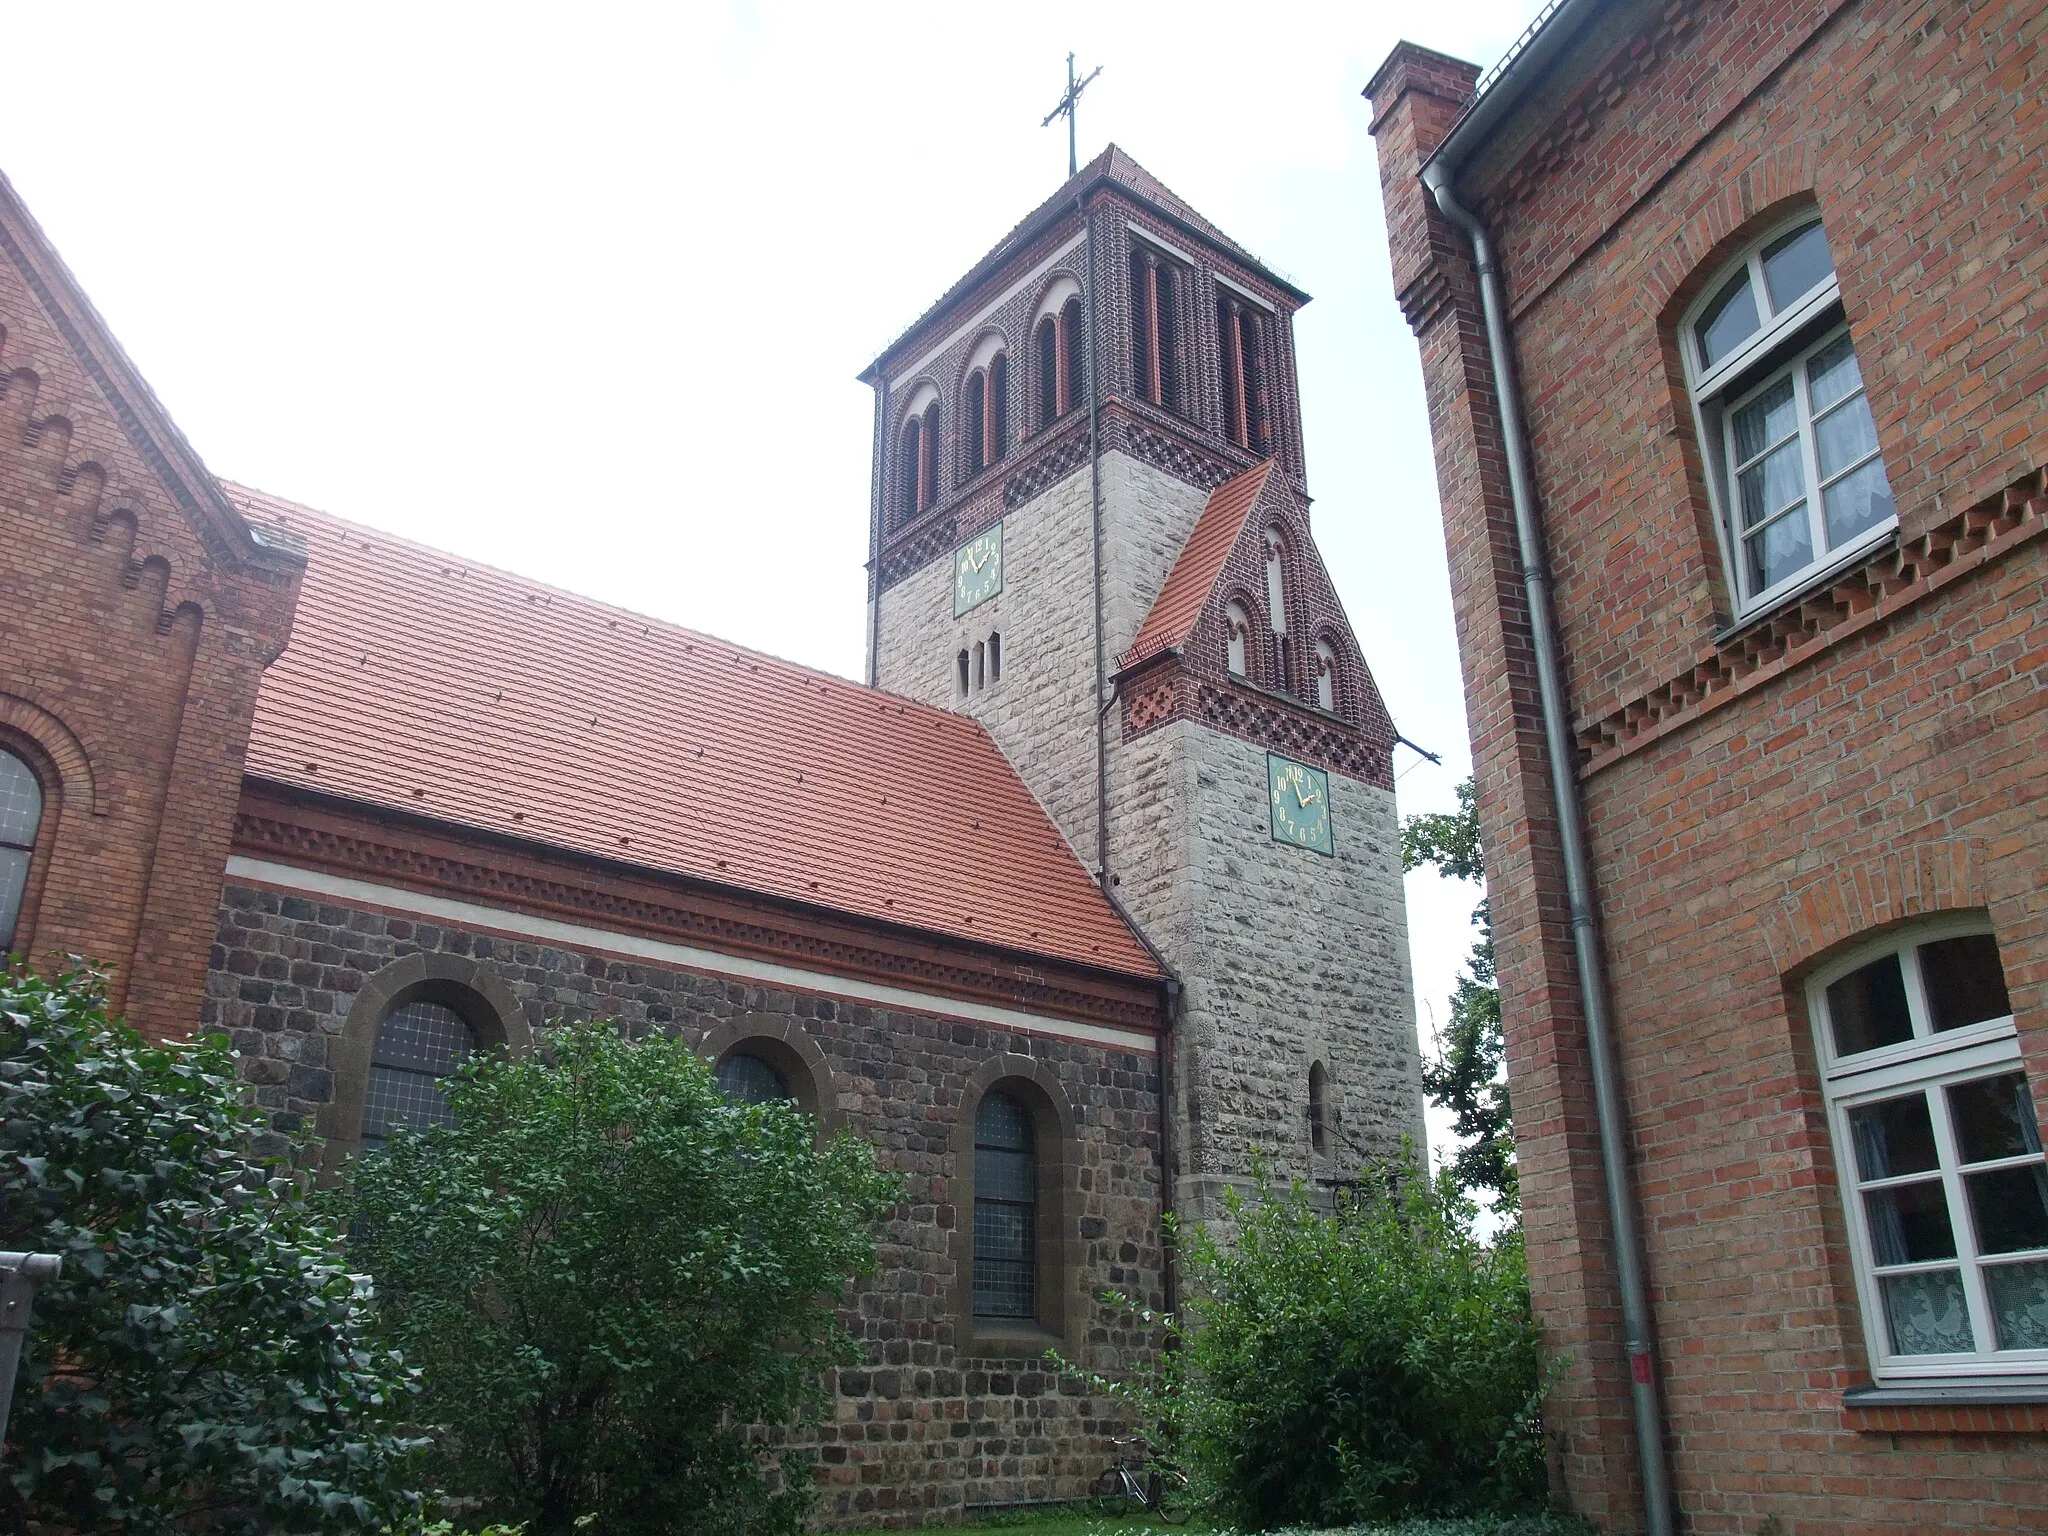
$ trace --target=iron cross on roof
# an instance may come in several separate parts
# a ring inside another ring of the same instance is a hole
[[[1097,66],[1086,78],[1077,81],[1075,77],[1075,55],[1070,52],[1067,59],[1067,89],[1057,106],[1043,120],[1042,126],[1051,126],[1056,119],[1064,115],[1067,119],[1069,128],[1069,177],[1073,177],[1078,172],[1076,126],[1076,110],[1081,93],[1101,72],[1101,66]]]

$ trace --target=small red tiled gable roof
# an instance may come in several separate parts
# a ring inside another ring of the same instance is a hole
[[[1119,670],[1127,669],[1160,653],[1181,648],[1205,608],[1213,588],[1272,469],[1270,459],[1213,488],[1204,509],[1130,649],[1120,659]]]
[[[311,558],[288,651],[264,675],[246,765],[251,776],[592,856],[889,923],[1144,977],[1161,974],[979,723],[245,490],[227,487],[252,522],[285,526],[306,537]]]

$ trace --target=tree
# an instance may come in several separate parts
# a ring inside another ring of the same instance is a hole
[[[1483,895],[1471,918],[1480,932],[1450,1000],[1448,1028],[1439,1036],[1437,1059],[1423,1065],[1424,1088],[1433,1103],[1452,1112],[1454,1128],[1462,1143],[1449,1166],[1453,1178],[1463,1190],[1489,1193],[1503,1209],[1518,1206],[1519,1192],[1508,1086],[1503,1075],[1504,1043],[1488,902]],[[1448,878],[1485,883],[1473,778],[1458,785],[1459,812],[1413,815],[1402,822],[1403,869],[1432,867]]]
[[[1484,1241],[1473,1233],[1473,1207],[1445,1171],[1431,1178],[1399,1165],[1371,1169],[1328,1210],[1300,1185],[1277,1191],[1260,1176],[1250,1199],[1226,1192],[1224,1232],[1202,1223],[1180,1226],[1185,1285],[1180,1315],[1158,1320],[1180,1342],[1133,1380],[1089,1377],[1091,1386],[1130,1401],[1166,1442],[1177,1441],[1200,1490],[1223,1518],[1246,1530],[1336,1526],[1417,1516],[1502,1514],[1541,1508],[1547,1483],[1540,1411],[1545,1372],[1518,1231]]]
[[[378,1307],[391,1336],[423,1368],[423,1414],[439,1428],[431,1463],[444,1489],[483,1517],[525,1523],[532,1536],[563,1536],[586,1514],[606,1533],[795,1531],[813,1496],[803,1457],[764,1455],[823,1411],[819,1368],[845,1358],[849,1342],[833,1311],[850,1276],[873,1267],[872,1226],[897,1199],[897,1184],[851,1134],[817,1147],[815,1122],[788,1104],[740,1105],[727,1101],[689,1045],[660,1035],[630,1041],[604,1025],[558,1027],[532,1059],[479,1058],[445,1085],[454,1123],[423,1135],[398,1132],[381,1152],[360,1160],[340,1203],[352,1219],[352,1252],[376,1275]]]
[[[37,1292],[0,1488],[0,1521],[6,1528],[214,1533],[384,1527],[417,1511],[410,1473],[419,1444],[391,1428],[414,1385],[399,1356],[371,1347],[367,1283],[345,1265],[340,1234],[310,1204],[291,1170],[252,1151],[267,1127],[243,1098],[223,1036],[188,1045],[154,1045],[104,1015],[103,976],[79,969],[47,979],[19,970],[0,973],[0,1248],[60,1253],[64,1272]]]

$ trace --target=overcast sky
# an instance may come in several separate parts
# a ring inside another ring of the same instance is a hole
[[[1402,812],[1448,808],[1469,757],[1417,349],[1393,301],[1364,83],[1401,35],[1487,65],[1527,26],[1541,0],[1447,0],[1419,11],[1386,3],[952,6],[921,5],[67,5],[14,12],[0,164],[125,347],[215,474],[848,676],[861,671],[872,398],[855,374],[1065,176],[1065,133],[1039,124],[1060,94],[1068,50],[1104,70],[1081,104],[1081,159],[1113,139],[1230,235],[1316,296],[1296,321],[1316,538],[1400,731],[1444,756],[1442,769],[1397,754]],[[1411,925],[1425,1036],[1469,945],[1472,893],[1421,875],[1410,879]]]

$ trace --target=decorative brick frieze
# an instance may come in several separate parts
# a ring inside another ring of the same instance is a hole
[[[1023,471],[1013,475],[1003,483],[1002,504],[1005,511],[1012,510],[1035,497],[1048,487],[1086,464],[1088,457],[1088,436],[1086,420],[1084,416],[1061,430]]]
[[[1689,670],[1575,727],[1582,777],[1589,777],[1875,626],[2039,536],[2048,517],[2048,474],[2039,468],[2017,478],[2001,492],[1910,539],[1884,543],[1863,560],[1804,595],[1745,626],[1711,649]]]
[[[1159,1028],[1161,1003],[1156,988],[1037,956],[1005,956],[931,936],[886,932],[826,912],[811,913],[741,893],[701,893],[633,871],[608,871],[536,850],[520,850],[363,810],[313,805],[288,793],[252,784],[235,823],[235,852],[252,857],[533,912],[572,917],[584,923],[968,999],[1004,1004],[1057,1017],[1149,1030]]]
[[[1271,750],[1384,789],[1392,790],[1391,739],[1374,740],[1358,727],[1302,701],[1245,684],[1199,676],[1173,656],[1119,681],[1123,738],[1128,742],[1175,721],[1191,720]]]

